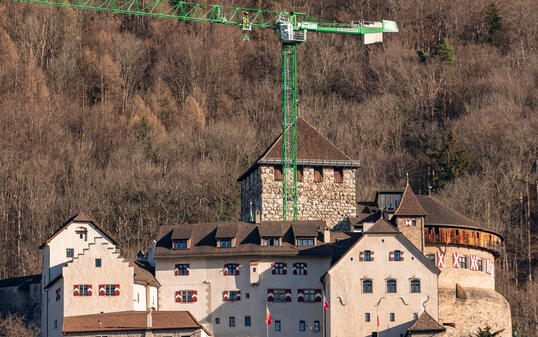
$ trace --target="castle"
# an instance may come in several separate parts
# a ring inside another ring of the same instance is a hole
[[[71,218],[41,246],[43,257],[41,315],[42,337],[69,336],[273,336],[389,337],[418,336],[467,336],[488,325],[495,331],[504,329],[500,336],[511,336],[510,307],[505,299],[495,291],[495,260],[500,254],[503,238],[497,233],[483,229],[472,220],[447,207],[433,197],[415,195],[408,184],[403,190],[378,191],[374,200],[357,201],[355,172],[360,166],[300,117],[298,123],[298,180],[299,200],[298,221],[282,221],[280,136],[238,180],[241,184],[241,221],[191,224],[170,223],[162,227],[155,243],[134,262],[121,256],[118,242],[91,218],[80,214]],[[270,327],[265,324],[266,310],[271,313],[272,323]]]

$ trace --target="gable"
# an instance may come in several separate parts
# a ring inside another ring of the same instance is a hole
[[[83,214],[76,214],[65,222],[44,242],[39,248],[41,249],[52,242],[60,235],[69,228],[74,225],[80,225],[77,227],[85,227],[90,228],[97,232],[99,236],[103,237],[113,244],[118,245],[118,242],[93,219]]]

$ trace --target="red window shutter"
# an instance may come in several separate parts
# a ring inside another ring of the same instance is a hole
[[[237,291],[236,292],[236,299],[237,301],[241,300],[241,295],[239,290]]]
[[[302,289],[298,289],[297,301],[300,302],[304,302],[304,290]]]
[[[90,283],[88,286],[88,291],[87,296],[92,296],[92,286]]]
[[[99,290],[98,288],[99,296],[105,296],[105,285],[101,284],[100,286],[99,284]]]
[[[182,302],[181,291],[176,291],[175,296],[176,296],[175,299],[176,302]]]
[[[283,263],[283,274],[286,275],[287,273],[287,264],[285,263]]]
[[[404,261],[404,253],[402,250],[400,253],[400,261]]]
[[[285,292],[285,302],[291,302],[292,300],[291,289],[286,289]]]
[[[294,263],[293,265],[293,269],[292,271],[293,275],[297,275],[297,263]]]
[[[79,287],[79,285],[74,285],[73,295],[76,296],[80,296]]]
[[[308,264],[304,263],[304,275],[305,275],[309,274],[307,272],[307,265]]]
[[[226,263],[224,266],[224,272],[223,272],[226,277],[228,274],[228,269]]]
[[[236,275],[239,275],[240,273],[239,268],[239,264],[236,264]]]
[[[273,289],[268,289],[267,292],[267,301],[269,302],[273,302],[274,300]]]
[[[389,253],[389,261],[394,261],[394,252],[392,251],[390,252]]]
[[[275,270],[275,265],[274,261],[271,265],[272,270],[272,274],[275,275],[276,271]]]
[[[364,253],[362,250],[359,255],[359,259],[360,261],[364,261]]]
[[[322,298],[322,293],[321,289],[315,289],[315,302],[321,302]]]
[[[187,264],[187,268],[186,275],[190,275],[190,264]]]
[[[371,261],[374,261],[374,251],[371,251]]]
[[[196,290],[192,290],[192,302],[197,302],[197,292]]]
[[[224,301],[228,301],[229,299],[229,292],[227,291],[223,291],[223,299]]]
[[[175,267],[174,272],[175,276],[179,276],[179,264],[176,264]]]
[[[115,296],[119,296],[120,294],[120,286],[121,285],[117,284],[115,286]]]

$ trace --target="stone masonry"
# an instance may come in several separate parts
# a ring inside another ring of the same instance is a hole
[[[298,220],[326,220],[328,226],[332,227],[346,220],[346,218],[356,216],[356,187],[355,168],[343,168],[343,183],[334,182],[334,168],[328,167],[323,167],[323,180],[319,182],[314,182],[314,167],[303,167],[303,181],[298,181]],[[282,220],[283,215],[282,196],[282,181],[275,181],[274,166],[268,165],[261,165],[242,181],[241,205],[242,203],[241,217],[243,221],[249,221],[252,201],[252,214],[257,208],[261,213],[261,221]]]

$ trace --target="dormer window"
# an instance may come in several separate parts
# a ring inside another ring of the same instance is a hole
[[[221,239],[220,242],[219,247],[222,248],[231,248],[232,246],[232,239]]]
[[[279,237],[264,237],[266,238],[262,238],[262,246],[281,246],[281,238]]]
[[[178,240],[174,242],[174,249],[179,250],[183,249],[187,249],[188,247],[188,240]]]
[[[313,238],[299,238],[295,241],[297,241],[297,246],[314,246],[315,244],[315,239]]]

